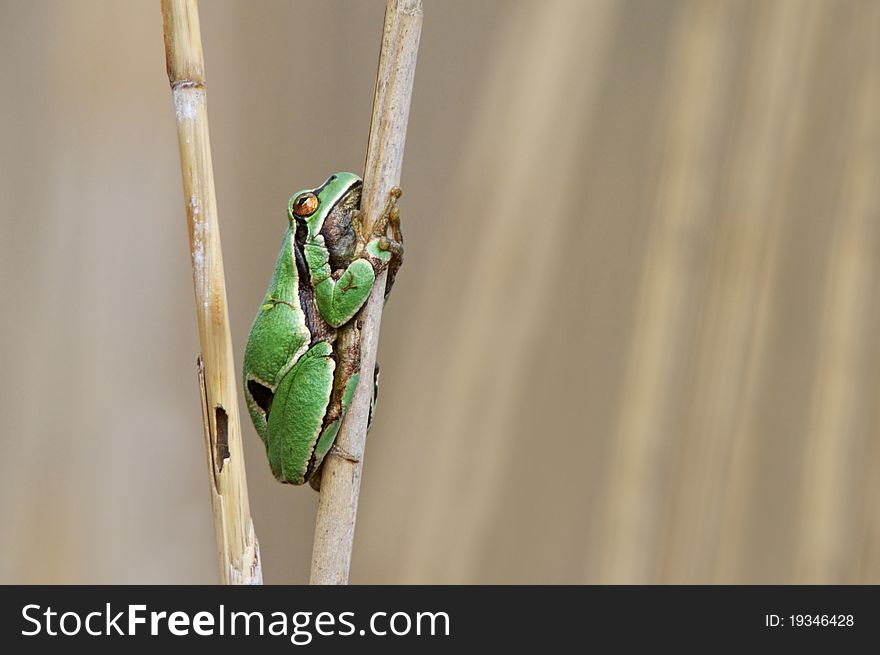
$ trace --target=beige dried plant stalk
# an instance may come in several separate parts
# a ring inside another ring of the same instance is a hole
[[[161,0],[167,67],[176,117],[184,195],[189,236],[201,353],[198,362],[198,375],[201,388],[204,428],[216,539],[220,566],[220,581],[225,584],[262,584],[262,577],[258,544],[250,515],[237,398],[237,387],[231,341],[206,108],[204,62],[201,43],[197,3],[193,0]]]
[[[399,185],[413,82],[423,14],[421,0],[387,0],[385,17],[366,159],[361,207],[368,227],[377,219],[386,203],[390,189]],[[332,451],[324,462],[314,541],[310,584],[348,584],[349,573],[372,391],[372,375],[362,375],[336,441],[340,453]],[[362,322],[361,341],[361,371],[370,371],[374,369],[386,283],[386,272],[378,275],[368,300],[356,319]]]

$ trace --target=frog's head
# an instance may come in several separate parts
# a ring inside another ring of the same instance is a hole
[[[352,173],[343,172],[332,174],[318,189],[304,190],[291,197],[288,207],[288,216],[292,230],[303,240],[315,238],[319,234],[324,235],[325,245],[330,253],[331,265],[334,269],[346,265],[353,255],[355,247],[355,235],[351,223],[351,212],[358,208],[360,202],[362,182],[359,176]],[[297,229],[297,223],[301,225],[306,229]]]
[[[331,175],[319,188],[302,190],[290,198],[288,209],[288,215],[292,228],[298,222],[304,224],[308,231],[308,238],[313,238],[322,231],[325,223],[332,213],[337,209],[341,213],[349,213],[358,206],[360,198],[362,182],[360,178],[355,174],[343,172]]]

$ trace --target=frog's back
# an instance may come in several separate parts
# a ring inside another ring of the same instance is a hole
[[[267,387],[273,392],[283,376],[307,349],[312,338],[306,323],[306,318],[300,302],[298,273],[295,258],[295,246],[291,231],[287,229],[266,296],[253,322],[244,355],[245,385],[247,391],[248,379],[255,380]]]

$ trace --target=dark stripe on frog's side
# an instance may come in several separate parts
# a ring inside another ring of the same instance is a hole
[[[299,239],[295,238],[293,242],[294,257],[298,276],[298,294],[300,301],[300,305],[305,315],[305,322],[311,334],[310,346],[320,341],[333,341],[335,337],[335,329],[328,325],[321,317],[317,307],[314,290],[311,284],[311,279]],[[300,225],[297,223],[297,234],[300,230]]]

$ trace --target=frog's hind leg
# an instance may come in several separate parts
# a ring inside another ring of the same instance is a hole
[[[317,443],[307,476],[312,487],[319,491],[322,462],[333,445],[358,383],[360,362],[360,329],[355,321],[338,331],[334,347],[336,363],[332,392],[324,420],[322,431]]]
[[[333,375],[336,364],[332,356],[332,349],[329,343],[321,341],[312,346],[281,380],[275,393],[268,422],[268,454],[273,473],[280,481],[295,484],[301,484],[306,481],[314,451],[320,435],[333,386]]]
[[[320,492],[323,469],[323,459],[329,452],[352,461],[358,461],[355,457],[335,445],[335,440],[344,417],[347,411],[359,378],[359,374],[354,374],[349,380],[338,420],[331,422],[327,427],[319,440],[319,444],[316,448],[316,457],[320,453],[321,459],[314,471],[309,477],[309,482],[313,489]],[[373,379],[373,387],[367,427],[368,433],[372,425],[377,397],[378,386],[379,366],[376,362]]]

